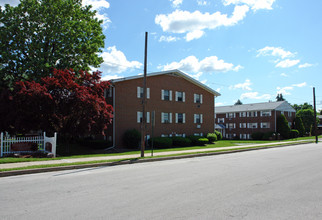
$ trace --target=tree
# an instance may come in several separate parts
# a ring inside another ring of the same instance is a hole
[[[233,105],[242,105],[243,103],[238,99],[236,103]]]
[[[307,103],[306,101],[304,104],[297,105],[297,104],[292,105],[292,106],[296,111],[297,112],[302,109],[304,110],[305,109],[312,109],[313,111],[313,106],[312,105]]]
[[[305,134],[305,128],[303,124],[303,122],[300,116],[298,115],[296,115],[295,120],[295,130],[296,128],[299,132],[299,135],[302,136],[306,135]]]
[[[290,135],[290,128],[288,124],[288,122],[285,116],[283,114],[277,117],[276,125],[277,131],[283,138],[288,139]]]
[[[102,21],[95,18],[96,11],[91,11],[91,6],[82,7],[82,0],[21,0],[19,5],[15,7],[6,4],[4,9],[0,8],[0,89],[6,87],[13,87],[15,82],[21,80],[25,80],[41,82],[41,78],[51,75],[54,68],[59,69],[63,69],[72,68],[76,71],[83,70],[89,70],[90,66],[97,67],[104,61],[98,54],[104,46],[104,37],[101,26]]]
[[[312,132],[312,129],[314,125],[314,120],[318,120],[319,119],[314,119],[314,110],[312,109],[300,109],[296,114],[296,116],[300,117],[302,119],[305,130],[305,132],[310,133]]]
[[[285,101],[285,99],[284,99],[282,94],[278,94],[276,98],[276,101]]]
[[[103,90],[108,88],[109,82],[100,82],[100,72],[95,72],[91,74],[82,71],[77,74],[71,70],[54,70],[53,76],[43,77],[41,84],[34,81],[19,81],[16,86],[10,98],[6,98],[9,109],[14,109],[9,118],[8,115],[0,115],[0,120],[6,122],[7,127],[1,130],[18,133],[19,132],[25,133],[31,130],[43,130],[47,132],[59,132],[59,135],[67,138],[76,137],[92,134],[103,134],[112,118],[112,106],[106,103]]]

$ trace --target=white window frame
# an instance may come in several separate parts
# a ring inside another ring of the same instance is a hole
[[[143,113],[141,111],[137,111],[137,123],[142,123],[143,119]],[[150,123],[150,112],[146,112],[146,123]]]
[[[162,88],[161,93],[161,100],[170,101],[172,101],[172,90],[163,90]],[[165,91],[168,91],[169,93],[169,99],[165,99]]]
[[[224,119],[226,118],[218,118],[218,123],[224,123],[226,121]]]
[[[270,128],[270,122],[261,122],[260,124],[261,128]]]
[[[197,103],[202,104],[203,102],[203,95],[201,94],[194,94],[194,103]],[[199,101],[198,99],[199,96]]]
[[[203,122],[203,114],[194,114],[194,123],[197,124],[202,124]],[[199,118],[199,123],[198,121]]]
[[[141,87],[138,86],[137,89],[137,98],[143,98],[143,89],[145,88]],[[147,88],[146,92],[148,93],[146,95],[147,99],[150,99],[150,88]]]
[[[240,112],[239,115],[241,117],[246,117],[247,115],[247,113],[245,112]]]
[[[261,117],[270,117],[271,115],[271,111],[267,111],[269,110],[265,111],[261,111],[260,114]]]
[[[172,113],[162,112],[161,113],[161,123],[165,124],[172,123]],[[166,121],[165,118],[166,114],[167,115],[169,119]]]
[[[239,128],[247,128],[247,123],[239,123]]]
[[[185,122],[185,113],[175,113],[175,123],[184,124]],[[179,122],[179,114],[182,114],[182,122]]]
[[[180,102],[185,102],[185,92],[181,92],[177,91],[175,93],[175,101]],[[181,98],[183,99],[179,101],[179,98]],[[179,97],[181,93],[182,97]]]
[[[251,129],[254,129],[258,128],[258,123],[249,123],[248,122],[247,127]]]

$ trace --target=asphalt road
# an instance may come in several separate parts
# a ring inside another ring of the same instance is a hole
[[[127,219],[275,219],[322,219],[322,144],[318,143],[238,153],[196,158],[107,167],[7,177],[0,178],[0,219]]]

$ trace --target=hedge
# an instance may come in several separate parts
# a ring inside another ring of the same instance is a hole
[[[153,145],[158,148],[171,148],[173,144],[173,142],[172,138],[166,137],[154,137],[156,138],[151,139],[153,138],[150,139],[150,144],[153,139]]]
[[[173,146],[182,147],[186,147],[191,146],[191,142],[192,143],[190,139],[189,138],[179,137],[173,137],[172,140],[173,142]]]
[[[221,133],[222,132],[220,132],[216,130],[215,129],[215,133],[217,137],[217,139],[218,141],[223,139],[223,137]]]
[[[194,136],[192,135],[188,137],[191,141],[192,143],[192,145],[197,146],[203,146],[209,142],[210,141],[206,138],[199,136]]]
[[[207,135],[207,139],[208,139],[210,143],[212,143],[216,141],[217,141],[217,135],[214,133],[208,133]]]
[[[134,149],[139,147],[140,145],[141,136],[140,132],[135,129],[130,129],[125,132],[123,136],[123,143],[124,143],[126,147]]]

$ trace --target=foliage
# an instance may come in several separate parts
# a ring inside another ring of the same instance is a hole
[[[286,117],[282,114],[277,117],[276,125],[277,131],[284,139],[288,139],[290,135],[290,126],[289,128],[288,122],[286,118]]]
[[[64,136],[67,138],[76,137],[94,134],[103,134],[112,118],[112,106],[107,104],[104,97],[104,89],[109,88],[109,82],[100,82],[100,72],[95,72],[91,74],[82,71],[78,73],[79,77],[76,77],[76,73],[72,70],[53,70],[53,77],[44,77],[41,84],[34,81],[21,81],[17,82],[13,92],[6,91],[2,92],[5,97],[4,101],[9,109],[14,110],[8,114],[0,114],[1,125],[5,125],[1,129],[13,133],[25,133],[31,130],[43,130],[49,133],[58,132],[60,137]],[[4,105],[0,99],[0,106]]]
[[[220,132],[216,130],[215,129],[215,133],[217,137],[217,139],[218,141],[223,139],[223,137],[221,133],[222,132]]]
[[[285,101],[285,99],[284,99],[282,94],[278,94],[276,98],[276,101]]]
[[[153,139],[153,143],[155,147],[160,148],[171,148],[173,144],[173,139],[169,137],[156,137],[154,138]],[[152,141],[152,139],[149,140]]]
[[[311,133],[312,128],[314,125],[314,120],[317,120],[318,122],[318,119],[314,119],[314,110],[312,109],[300,109],[296,114],[296,116],[300,117],[302,120],[305,130],[306,133]]]
[[[262,138],[262,140],[272,140],[270,139],[275,140],[276,139],[276,135],[275,132],[265,132]]]
[[[297,104],[292,105],[292,106],[296,111],[297,112],[300,110],[308,109],[312,109],[313,111],[313,106],[312,105],[307,103],[306,101],[304,104],[297,105]]]
[[[262,132],[255,132],[251,134],[252,139],[255,140],[262,140],[264,135],[264,133]]]
[[[210,141],[206,138],[199,136],[194,136],[192,135],[188,137],[191,141],[193,146],[203,146],[209,142]]]
[[[0,9],[0,88],[9,87],[13,87],[15,82],[21,80],[25,80],[41,82],[41,78],[51,75],[54,68],[59,69],[73,68],[77,71],[82,70],[90,71],[90,66],[97,67],[104,61],[98,54],[104,46],[104,37],[101,25],[103,21],[96,19],[96,12],[91,10],[91,6],[82,6],[82,0],[21,0],[19,5],[15,7],[8,5]]]
[[[290,133],[290,137],[292,138],[296,138],[299,137],[299,131],[295,129],[291,129]]]
[[[242,105],[243,103],[238,99],[234,105]]]
[[[296,128],[299,132],[299,136],[301,136],[301,137],[305,135],[305,129],[302,119],[299,115],[296,115],[295,120],[295,130]]]
[[[77,141],[79,144],[85,147],[89,147],[93,149],[104,149],[112,146],[112,142],[110,141],[96,139],[90,138],[82,138]]]
[[[141,134],[138,130],[134,129],[129,129],[131,130],[127,130],[123,135],[123,142],[126,147],[130,148],[134,148],[134,149],[139,147],[141,138]]]
[[[182,147],[186,147],[191,146],[191,140],[189,138],[179,137],[174,137],[172,138],[173,142],[173,146]]]
[[[208,139],[210,143],[212,143],[216,141],[217,141],[217,135],[214,133],[208,133],[207,135],[207,139]]]

